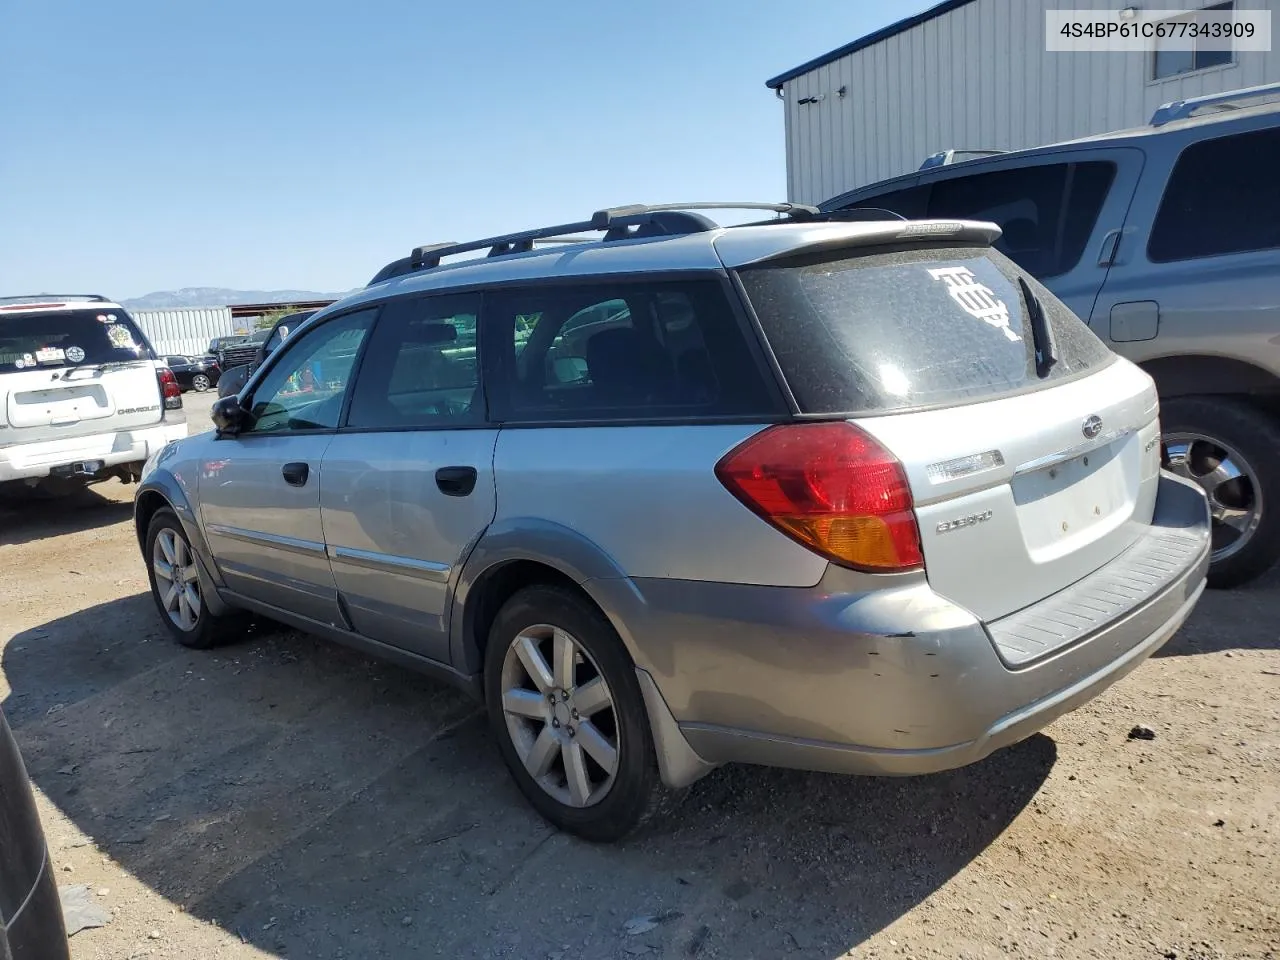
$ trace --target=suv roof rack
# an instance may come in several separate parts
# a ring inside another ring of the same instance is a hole
[[[956,159],[957,155],[966,154],[974,155],[971,159],[1004,154],[1009,151],[991,148],[953,148],[933,153],[925,158],[918,170],[923,170],[965,161]]]
[[[1280,82],[1277,82],[1168,102],[1157,108],[1151,117],[1150,125],[1158,127],[1175,120],[1185,119],[1194,115],[1199,109],[1212,106],[1223,110],[1240,109],[1249,104],[1239,102],[1267,96],[1280,96]]]
[[[795,219],[818,219],[824,216],[816,207],[791,203],[727,202],[695,202],[650,205],[636,204],[602,209],[594,212],[588,220],[545,227],[472,241],[428,244],[416,247],[409,256],[389,263],[370,281],[370,285],[412,272],[438,267],[443,257],[488,248],[488,258],[532,251],[536,244],[552,242],[566,243],[583,242],[592,238],[575,235],[587,231],[603,231],[605,242],[632,238],[681,235],[703,232],[719,228],[719,224],[694,211],[720,209],[766,210]]]
[[[0,303],[27,303],[81,301],[100,302],[107,303],[112,301],[102,295],[94,294],[65,294],[44,293],[40,294],[5,296],[0,297]]]

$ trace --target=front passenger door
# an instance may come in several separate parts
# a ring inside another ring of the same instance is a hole
[[[251,412],[251,425],[237,436],[220,438],[212,447],[214,454],[203,463],[200,480],[201,515],[210,547],[229,589],[243,596],[328,625],[344,626],[325,549],[320,510],[320,472],[324,452],[335,436],[356,358],[378,312],[374,307],[333,318],[290,341],[244,401]]]

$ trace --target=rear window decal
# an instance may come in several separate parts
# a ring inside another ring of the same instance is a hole
[[[53,347],[46,347],[36,351],[35,358],[38,363],[50,363],[63,362],[65,355],[64,349]]]
[[[962,266],[928,269],[929,275],[936,280],[940,280],[948,286],[948,293],[955,302],[973,317],[1001,330],[1007,339],[1013,342],[1021,342],[1021,337],[1010,328],[1010,312],[1004,302],[996,297],[991,288],[979,282],[972,271]]]
[[[83,348],[74,345],[66,348],[65,352],[65,356],[67,360],[73,363],[79,363],[85,360],[86,354]]]
[[[26,365],[24,358],[19,357],[13,361],[15,368],[20,369],[24,369]]]
[[[113,324],[106,327],[106,333],[109,341],[112,346],[118,349],[135,349],[136,345],[128,328],[122,325]]]

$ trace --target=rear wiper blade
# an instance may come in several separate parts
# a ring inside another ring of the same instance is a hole
[[[1056,341],[1041,304],[1023,277],[1019,277],[1018,281],[1027,307],[1031,328],[1036,364],[1036,373],[1039,378],[1044,379],[1058,360]]]
[[[140,361],[116,361],[84,362],[65,368],[61,374],[61,379],[70,380],[72,374],[80,370],[91,369],[96,372],[100,372],[139,362]]]

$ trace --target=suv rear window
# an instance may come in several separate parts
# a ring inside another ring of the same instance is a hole
[[[28,369],[125,362],[151,359],[152,355],[146,341],[127,313],[117,307],[99,310],[43,311],[27,313],[0,314],[0,374]]]
[[[985,247],[911,248],[840,258],[827,254],[741,271],[741,278],[762,326],[802,412],[820,414],[893,411],[990,399],[1053,383],[1106,365],[1114,356],[1059,300],[1000,253]],[[1018,282],[1022,276],[1041,304],[1056,344],[1057,360],[1043,380],[1036,373],[1032,331]]]

